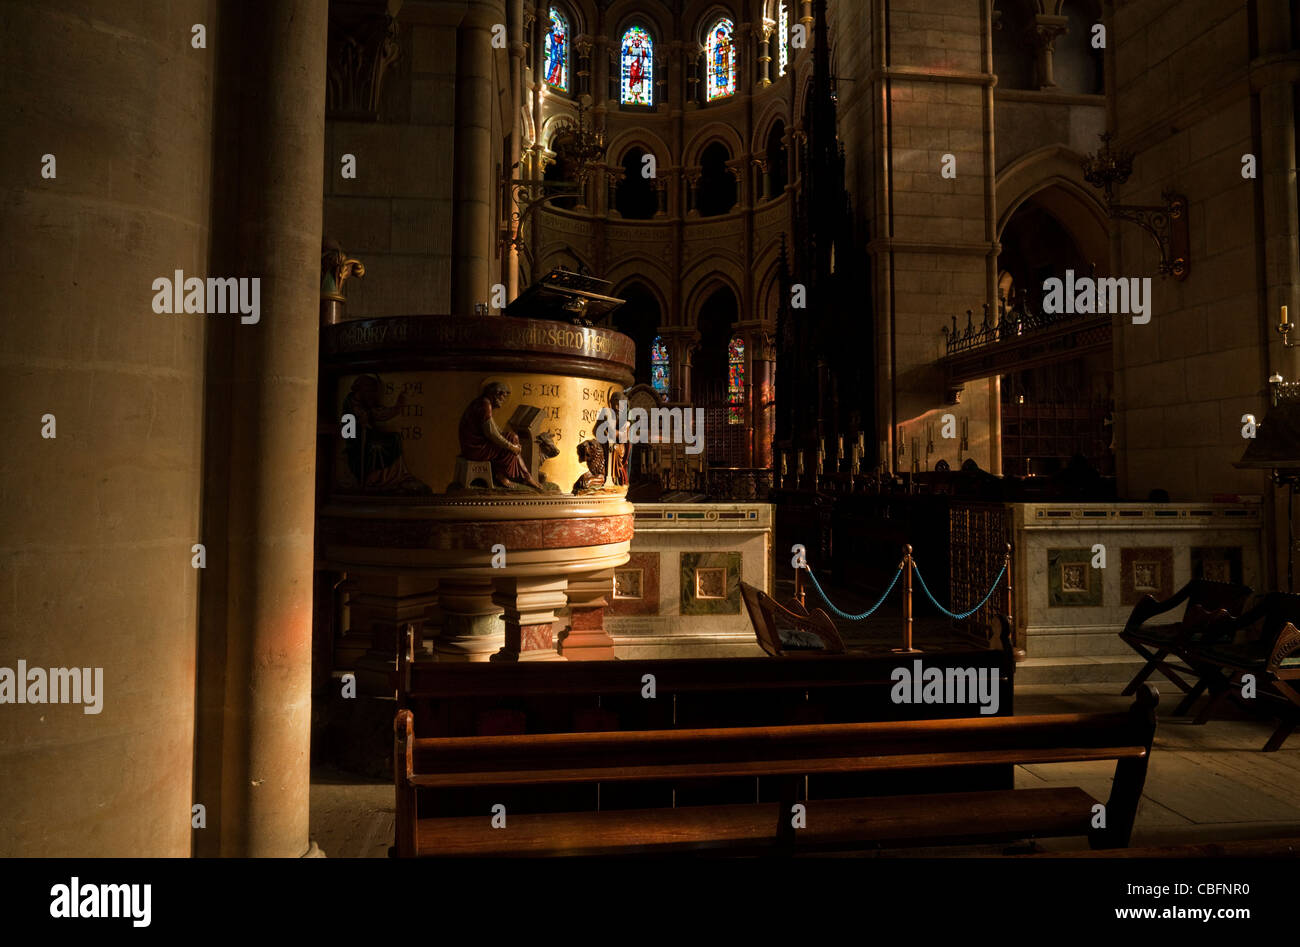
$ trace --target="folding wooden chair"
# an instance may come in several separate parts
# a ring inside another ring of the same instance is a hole
[[[810,613],[795,600],[788,609],[757,588],[742,582],[740,589],[760,646],[770,655],[779,657],[832,654],[843,654],[846,649],[832,620],[823,609],[815,609]]]
[[[1266,753],[1277,750],[1300,723],[1300,693],[1291,682],[1300,680],[1300,594],[1269,593],[1261,597],[1257,605],[1240,618],[1216,623],[1216,635],[1186,648],[1183,656],[1199,675],[1199,679],[1175,712],[1185,713],[1207,688],[1211,695],[1194,721],[1198,724],[1206,722],[1223,697],[1227,696],[1248,712],[1258,714],[1266,704],[1279,716],[1279,724],[1263,749]],[[1248,700],[1240,694],[1246,674],[1254,675],[1256,685],[1256,697]],[[1258,625],[1258,634],[1234,643],[1228,636]]]
[[[1253,590],[1248,586],[1197,579],[1189,582],[1170,598],[1162,602],[1146,594],[1135,606],[1123,630],[1119,633],[1122,640],[1142,656],[1147,662],[1123,690],[1122,696],[1132,695],[1156,669],[1185,693],[1193,688],[1181,675],[1193,676],[1194,672],[1190,667],[1178,667],[1167,662],[1171,655],[1185,661],[1180,650],[1202,637],[1210,624],[1224,617],[1220,612],[1239,615]],[[1185,600],[1187,604],[1181,621],[1169,624],[1147,625],[1149,619],[1174,609]]]

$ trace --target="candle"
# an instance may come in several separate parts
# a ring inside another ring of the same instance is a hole
[[[837,438],[837,460],[843,460],[844,454],[843,435],[839,435]]]
[[[1281,324],[1286,325],[1289,323],[1288,314],[1287,306],[1283,305],[1281,308]]]

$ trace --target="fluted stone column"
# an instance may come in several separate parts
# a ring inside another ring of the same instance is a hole
[[[497,107],[492,81],[492,61],[491,28],[501,17],[492,3],[475,0],[458,28],[455,116],[453,235],[453,277],[451,299],[452,314],[473,315],[476,303],[486,303],[489,297],[491,251],[493,169],[491,120],[492,110]]]

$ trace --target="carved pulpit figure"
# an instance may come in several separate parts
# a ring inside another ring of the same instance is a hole
[[[610,394],[609,407],[617,427],[617,436],[607,446],[607,470],[611,485],[625,486],[629,484],[630,458],[631,453],[629,413],[629,398],[625,392],[617,390]]]
[[[501,432],[493,418],[493,411],[503,406],[512,391],[506,383],[492,382],[483,387],[482,394],[467,406],[461,417],[458,432],[461,456],[468,461],[490,461],[494,481],[501,486],[525,485],[537,489],[543,489],[522,458],[524,449],[517,434],[512,431]]]
[[[540,483],[542,479],[540,472],[540,465],[546,458],[541,448],[539,431],[545,420],[542,409],[535,406],[520,404],[514,411],[508,423],[509,431],[522,449],[519,458],[533,480]]]

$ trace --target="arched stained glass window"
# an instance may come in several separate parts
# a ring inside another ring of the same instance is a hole
[[[653,106],[654,57],[653,40],[643,27],[632,26],[623,33],[621,44],[621,84],[620,101],[622,105]]]
[[[661,337],[656,337],[651,346],[651,384],[656,391],[664,394],[668,394],[670,379],[670,360],[666,346],[663,342]]]
[[[734,40],[734,25],[730,19],[722,18],[715,23],[709,31],[706,44],[707,66],[707,100],[712,101],[733,95],[736,90],[736,76],[737,72]]]
[[[567,19],[559,9],[553,6],[549,10],[550,25],[545,40],[545,81],[552,87],[564,92],[569,92],[569,43],[570,31]]]
[[[744,424],[745,384],[745,348],[743,340],[737,336],[730,340],[728,350],[728,424]]]
[[[779,3],[778,22],[778,76],[786,76],[789,58],[790,27],[789,22],[789,5],[785,0]]]

